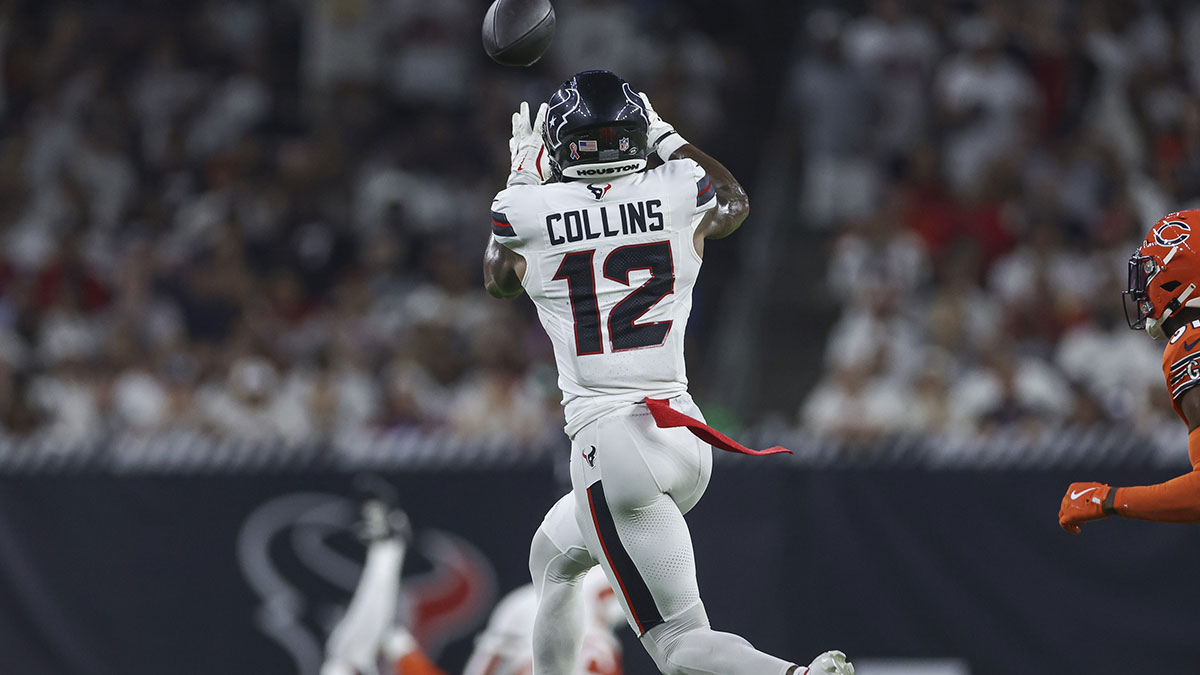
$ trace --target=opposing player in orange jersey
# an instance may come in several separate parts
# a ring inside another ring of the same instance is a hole
[[[1071,483],[1062,499],[1059,514],[1061,527],[1077,534],[1084,523],[1114,515],[1143,520],[1183,523],[1200,523],[1200,353],[1200,210],[1187,210],[1167,215],[1155,224],[1129,262],[1129,288],[1124,294],[1126,316],[1132,329],[1145,329],[1152,338],[1167,341],[1163,363],[1164,376],[1174,409],[1189,427],[1188,450],[1193,471],[1163,483],[1148,486],[1116,487],[1094,482]]]

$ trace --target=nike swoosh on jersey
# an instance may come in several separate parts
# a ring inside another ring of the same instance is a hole
[[[1200,338],[1198,338],[1191,342],[1184,342],[1183,347],[1185,351],[1189,351],[1193,349],[1197,344],[1200,344]]]

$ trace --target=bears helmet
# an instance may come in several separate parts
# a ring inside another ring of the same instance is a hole
[[[1162,323],[1185,307],[1200,307],[1200,250],[1194,247],[1191,233],[1193,224],[1200,225],[1200,209],[1171,213],[1159,220],[1151,229],[1142,243],[1129,259],[1128,288],[1123,294],[1125,314],[1130,327],[1134,329],[1145,329],[1150,336],[1158,340],[1168,339]]]

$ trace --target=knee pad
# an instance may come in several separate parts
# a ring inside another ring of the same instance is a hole
[[[530,547],[529,566],[531,577],[539,593],[544,580],[560,583],[577,584],[595,563],[585,549],[562,551],[556,547],[549,537],[539,529],[534,536]]]

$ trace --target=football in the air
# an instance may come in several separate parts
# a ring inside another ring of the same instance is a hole
[[[549,0],[494,0],[487,11],[483,22],[482,37],[485,50],[492,59],[500,64],[512,66],[528,66],[536,62],[549,46],[555,32],[555,12]]]

